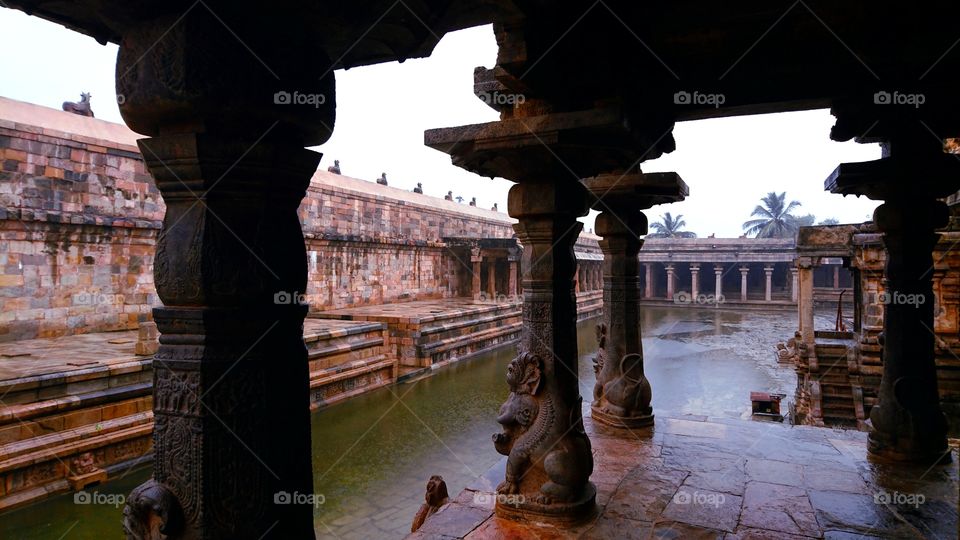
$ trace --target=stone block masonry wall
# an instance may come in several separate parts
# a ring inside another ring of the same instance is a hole
[[[307,245],[309,266],[308,300],[313,311],[414,300],[456,296],[458,290],[469,289],[470,284],[459,283],[465,278],[458,268],[471,266],[469,261],[459,261],[441,239],[452,237],[509,238],[513,237],[512,220],[506,214],[485,210],[318,170],[300,210]]]
[[[150,319],[150,308],[158,303],[153,284],[152,271],[154,244],[163,214],[163,204],[132,138],[122,141],[98,138],[115,134],[114,124],[91,119],[78,125],[75,115],[4,99],[0,101],[0,300],[0,341],[108,330],[135,329],[139,321]],[[74,130],[70,133],[57,129],[59,120]]]

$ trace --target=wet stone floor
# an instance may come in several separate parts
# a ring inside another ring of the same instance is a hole
[[[598,490],[598,515],[578,526],[561,529],[538,523],[519,524],[493,516],[493,487],[503,478],[502,462],[458,495],[455,500],[429,519],[411,539],[542,539],[565,538],[600,539],[790,539],[957,538],[957,451],[952,451],[953,462],[933,468],[869,463],[866,459],[866,435],[860,432],[704,417],[658,418],[655,427],[628,432],[594,425],[585,412],[585,426],[593,445],[595,471],[591,478]]]

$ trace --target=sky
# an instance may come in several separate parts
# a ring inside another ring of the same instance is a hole
[[[331,139],[315,149],[324,154],[320,167],[324,169],[338,158],[343,174],[372,181],[385,171],[390,185],[410,190],[420,181],[426,194],[442,197],[449,189],[468,200],[476,196],[479,207],[490,208],[495,202],[504,212],[511,181],[480,177],[451,165],[449,156],[423,146],[423,133],[426,129],[496,121],[499,116],[472,94],[473,70],[476,66],[494,67],[497,49],[491,26],[484,26],[447,34],[430,57],[337,71],[337,119]],[[677,171],[690,188],[687,200],[646,210],[651,224],[666,212],[683,215],[687,229],[701,236],[738,237],[760,198],[770,191],[787,192],[787,199],[802,203],[796,214],[815,214],[817,221],[833,217],[846,224],[869,220],[878,202],[830,194],[823,190],[824,179],[842,162],[863,161],[880,158],[879,146],[832,142],[828,135],[834,120],[826,110],[715,119],[678,123],[674,131],[678,150],[642,165],[644,172]],[[80,92],[92,92],[92,107],[97,118],[122,123],[116,102],[114,80],[117,45],[99,45],[94,39],[16,10],[0,8],[0,50],[8,52],[0,57],[0,96],[60,109],[62,101],[78,101]],[[590,231],[596,211],[583,220]]]

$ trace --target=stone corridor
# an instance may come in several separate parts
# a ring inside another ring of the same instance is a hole
[[[862,432],[698,416],[658,417],[655,427],[626,431],[595,424],[584,410],[584,424],[593,445],[595,471],[590,479],[597,487],[598,514],[581,525],[565,528],[534,522],[518,523],[494,516],[494,489],[503,476],[504,460],[453,499],[407,539],[597,539],[725,539],[785,540],[807,538],[849,539],[910,538],[953,538],[957,529],[956,493],[958,488],[957,449],[952,448],[953,463],[931,467],[875,464],[866,460],[867,436]]]

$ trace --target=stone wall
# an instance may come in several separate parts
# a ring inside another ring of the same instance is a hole
[[[125,126],[0,97],[0,341],[135,328],[138,322],[151,319],[151,308],[160,304],[153,286],[153,254],[165,207],[134,142],[140,137]],[[316,173],[300,211],[309,257],[309,284],[306,298],[314,311],[354,306],[453,296],[470,288],[459,269],[466,263],[445,247],[444,237],[513,238],[512,220],[508,215],[322,171]]]
[[[0,341],[55,336],[79,332],[136,328],[138,321],[149,319],[151,306],[157,303],[152,276],[153,250],[163,213],[161,198],[144,166],[133,139],[113,124],[0,98],[0,320]]]

